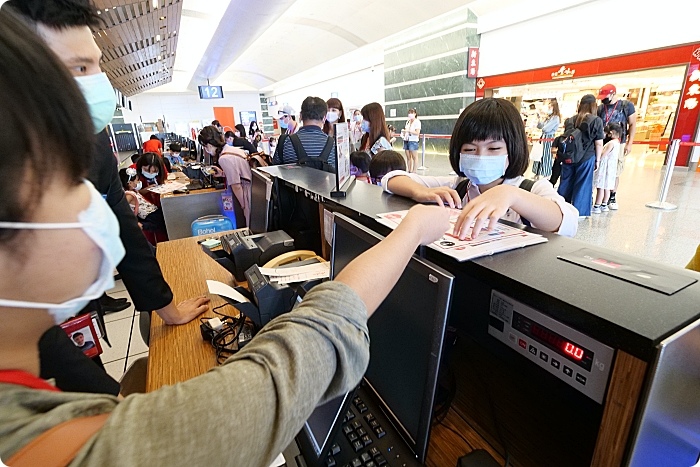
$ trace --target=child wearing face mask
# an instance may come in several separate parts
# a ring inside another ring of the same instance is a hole
[[[409,197],[420,202],[435,202],[463,209],[455,225],[454,234],[461,239],[476,238],[482,229],[492,230],[499,219],[530,225],[535,228],[568,236],[575,236],[578,225],[578,211],[558,194],[548,180],[543,179],[536,181],[528,191],[525,187],[523,175],[528,167],[528,148],[524,125],[518,111],[512,103],[504,99],[484,98],[470,105],[461,114],[454,128],[450,143],[450,162],[457,176],[431,177],[396,171],[385,174],[381,183],[387,192]],[[462,199],[455,189],[459,186],[467,190]]]
[[[140,192],[142,188],[142,183],[137,174],[136,168],[124,168],[119,171],[120,180],[125,191],[125,196],[130,206],[139,220],[139,224],[149,242],[154,246],[159,242],[167,241],[168,239],[164,218],[160,208],[146,199]]]
[[[152,186],[162,185],[167,178],[167,171],[161,157],[153,153],[144,153],[138,160],[136,164],[137,175],[142,184],[142,188],[139,192],[144,198],[156,206],[160,207],[161,203],[159,194],[149,191],[148,188]]]

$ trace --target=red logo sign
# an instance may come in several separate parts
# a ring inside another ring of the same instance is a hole
[[[479,47],[468,47],[468,65],[467,72],[468,70],[467,77],[470,78],[476,78],[478,74],[479,52]]]
[[[476,83],[477,87],[480,89],[482,89],[485,85],[486,84],[483,78],[480,78]]]
[[[700,48],[696,48],[692,54],[693,57],[700,61]]]

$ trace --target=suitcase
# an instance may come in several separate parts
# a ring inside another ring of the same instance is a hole
[[[231,221],[228,217],[221,215],[209,215],[207,216],[203,216],[192,222],[191,227],[193,236],[205,235],[235,229]]]

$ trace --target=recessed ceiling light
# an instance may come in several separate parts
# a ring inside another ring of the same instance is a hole
[[[163,20],[167,19],[166,18],[166,16],[162,16],[158,19]]]
[[[161,37],[159,34],[157,34],[155,39],[157,42],[160,41]]]

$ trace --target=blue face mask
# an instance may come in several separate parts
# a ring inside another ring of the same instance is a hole
[[[508,165],[508,154],[496,156],[482,156],[471,154],[460,154],[459,167],[460,171],[473,183],[477,185],[485,185],[494,181],[503,176]]]
[[[142,175],[146,178],[150,180],[151,180],[155,179],[158,175],[158,173],[149,173],[146,169],[142,168]]]
[[[363,133],[369,133],[370,129],[370,124],[367,120],[363,120],[361,123],[361,129]]]
[[[281,118],[279,120],[279,124],[281,128],[286,129],[288,128],[288,124],[285,120],[287,119]]]
[[[111,121],[114,115],[116,104],[116,96],[110,82],[105,73],[100,73],[91,75],[74,77],[80,88],[88,106],[93,123],[95,133],[101,132]]]
[[[0,299],[0,306],[21,308],[46,309],[52,316],[56,324],[60,324],[75,315],[91,301],[100,297],[104,291],[111,289],[114,285],[113,272],[124,256],[125,251],[119,236],[119,225],[116,217],[102,196],[90,182],[84,181],[91,191],[91,199],[88,208],[78,214],[78,222],[64,223],[35,223],[13,222],[0,222],[0,228],[9,229],[36,230],[61,229],[82,229],[85,233],[102,251],[102,260],[98,278],[84,291],[82,295],[62,303],[46,303],[4,299]]]

